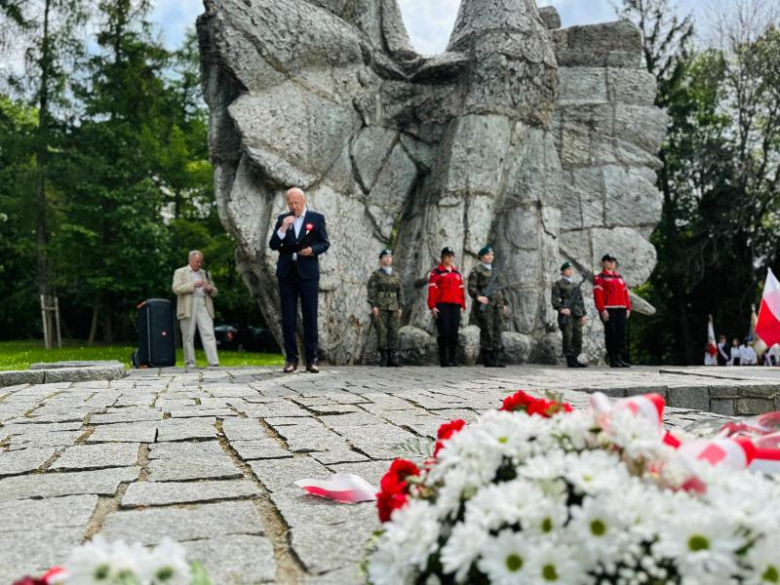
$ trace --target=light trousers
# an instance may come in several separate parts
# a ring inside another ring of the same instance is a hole
[[[185,367],[195,367],[195,354],[194,341],[196,330],[198,331],[207,359],[209,367],[219,365],[213,321],[207,310],[205,298],[198,295],[193,295],[191,318],[180,319],[180,324],[182,336]]]

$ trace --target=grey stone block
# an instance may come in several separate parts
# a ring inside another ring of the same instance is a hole
[[[213,584],[270,583],[275,581],[276,573],[276,562],[272,545],[268,538],[261,536],[236,535],[182,543],[188,551],[188,559],[201,562]]]
[[[139,445],[134,443],[117,443],[115,444],[78,445],[66,449],[52,465],[52,469],[89,469],[133,466],[137,464],[139,456]]]
[[[54,472],[13,477],[0,480],[0,501],[13,500],[20,500],[30,498],[55,498],[63,496],[91,494],[111,496],[116,493],[120,484],[134,481],[139,477],[140,468],[135,467],[75,472]]]
[[[44,500],[20,500],[14,501],[8,500],[0,502],[0,532],[19,532],[34,531],[44,526],[48,529],[61,528],[85,528],[91,517],[97,505],[98,499],[97,495],[80,495]]]
[[[183,541],[212,538],[216,535],[226,536],[239,535],[263,535],[263,528],[255,506],[250,502],[228,502],[222,503],[195,505],[185,509],[181,508],[155,509],[132,511],[121,511],[110,514],[105,520],[101,534],[108,540],[124,540],[128,542],[139,542],[145,545],[154,545],[167,536],[177,541]]]
[[[239,481],[218,481],[180,482],[141,482],[131,484],[122,499],[121,503],[122,507],[145,506],[161,506],[173,504],[198,503],[221,500],[242,499],[258,496],[260,492],[257,486],[250,481],[243,480]]]
[[[709,388],[705,387],[669,387],[669,405],[673,407],[709,411],[710,407],[710,401]]]
[[[736,409],[736,399],[717,399],[713,397],[711,401],[711,412],[728,416],[734,416],[737,414]]]
[[[774,401],[766,398],[740,398],[736,400],[737,406],[737,415],[757,415],[766,413],[774,410]]]
[[[56,450],[50,447],[43,447],[41,448],[33,448],[4,452],[0,452],[0,476],[16,475],[32,471],[38,469],[55,454]]]

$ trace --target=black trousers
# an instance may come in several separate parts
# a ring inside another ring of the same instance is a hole
[[[615,357],[625,353],[627,318],[627,310],[624,308],[608,308],[609,319],[604,323],[607,354],[611,357]]]
[[[283,336],[285,349],[286,361],[292,363],[298,363],[299,359],[296,335],[297,329],[297,309],[299,297],[301,302],[306,364],[316,363],[318,358],[318,327],[317,323],[318,309],[318,279],[308,280],[301,279],[298,273],[297,267],[294,263],[292,268],[287,275],[279,280],[279,284],[281,303]]]
[[[436,321],[439,334],[440,342],[450,348],[456,347],[458,342],[458,334],[461,317],[461,305],[452,303],[441,303],[436,305],[439,312],[438,317]]]

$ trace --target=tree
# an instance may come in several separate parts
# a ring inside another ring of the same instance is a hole
[[[51,294],[51,278],[47,253],[50,231],[48,183],[50,179],[50,169],[58,138],[58,125],[54,115],[55,110],[66,106],[71,74],[70,66],[75,58],[82,54],[83,46],[78,34],[87,21],[87,0],[33,0],[26,2],[3,0],[2,9],[16,29],[24,49],[26,70],[24,75],[13,75],[8,81],[9,85],[30,99],[38,114],[38,121],[32,148],[34,155],[34,180],[31,197],[36,212],[35,238],[37,286],[40,294]]]

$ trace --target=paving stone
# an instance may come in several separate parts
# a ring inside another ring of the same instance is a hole
[[[28,531],[6,532],[0,531],[0,583],[12,583],[16,580],[26,575],[39,575],[53,566],[59,565],[68,558],[73,548],[81,544],[84,534],[84,528],[49,528],[38,526],[33,530]]]
[[[236,416],[236,412],[228,408],[204,408],[197,406],[184,409],[175,409],[170,411],[171,417],[176,418],[214,417],[232,417]]]
[[[269,491],[275,491],[290,487],[294,481],[302,479],[326,479],[330,477],[331,473],[328,468],[309,457],[297,457],[293,459],[252,461],[249,464],[256,476]]]
[[[73,445],[86,431],[66,431],[42,432],[37,426],[32,426],[31,430],[35,428],[35,432],[30,432],[13,435],[10,441],[10,450],[33,448],[52,447],[64,447]]]
[[[250,460],[265,459],[273,459],[292,458],[294,454],[282,448],[276,440],[271,438],[254,441],[232,441],[230,444],[236,451],[241,459],[246,461]]]
[[[157,425],[157,442],[190,440],[195,439],[217,439],[216,418],[212,417],[207,417],[200,419],[168,419],[164,420]]]
[[[97,505],[98,499],[97,495],[78,495],[44,500],[21,500],[0,502],[0,532],[34,531],[43,528],[63,528],[86,527]]]
[[[140,482],[131,484],[122,499],[121,503],[122,507],[143,506],[160,506],[174,504],[193,503],[237,499],[244,499],[261,494],[259,488],[252,482],[247,480],[233,481],[172,482]]]
[[[236,441],[263,440],[269,438],[265,428],[259,421],[249,418],[231,418],[223,421],[222,428],[225,435],[231,442]]]
[[[179,481],[203,479],[224,479],[239,478],[243,475],[230,458],[222,449],[217,441],[208,441],[199,443],[161,443],[150,446],[149,481]]]
[[[132,443],[119,443],[113,444],[77,445],[65,450],[52,466],[53,469],[82,469],[133,466],[138,462],[139,445]]]
[[[103,414],[96,414],[91,416],[89,422],[94,425],[105,424],[163,420],[163,412],[150,408],[118,408],[112,409]]]
[[[98,426],[92,434],[87,439],[87,443],[125,442],[132,443],[151,443],[155,442],[157,431],[157,427],[156,423],[139,422],[135,423],[128,423],[106,424]]]
[[[124,467],[118,468],[90,471],[70,472],[50,472],[43,474],[27,475],[7,478],[0,480],[0,501],[13,500],[19,500],[29,498],[49,498],[72,495],[94,494],[110,496],[115,494],[120,483],[135,481],[139,477],[140,467]]]
[[[186,541],[200,539],[208,539],[218,535],[225,537],[232,535],[263,535],[263,529],[255,506],[250,502],[229,502],[221,503],[196,505],[186,508],[176,508],[121,511],[109,514],[100,533],[108,540],[122,540],[150,545],[157,544],[165,535],[177,541]]]
[[[276,565],[272,543],[265,537],[238,535],[187,542],[183,544],[188,552],[188,559],[201,561],[213,584],[228,585],[251,585],[275,581]]]
[[[39,468],[55,454],[56,450],[50,447],[45,447],[41,448],[33,448],[4,452],[0,452],[0,476],[15,475],[28,472],[33,471]]]

